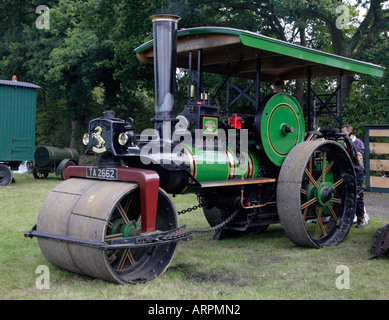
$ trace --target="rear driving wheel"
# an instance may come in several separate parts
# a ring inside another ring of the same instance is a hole
[[[336,245],[342,242],[350,230],[355,211],[356,197],[356,181],[352,161],[343,147],[333,141],[306,141],[294,147],[285,159],[280,171],[277,188],[277,205],[280,221],[286,234],[292,242],[300,246],[319,248],[323,246]]]

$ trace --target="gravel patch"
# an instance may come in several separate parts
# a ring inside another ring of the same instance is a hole
[[[382,218],[385,217],[389,217],[389,193],[377,193],[365,192],[364,195],[364,201],[367,213],[371,216]]]

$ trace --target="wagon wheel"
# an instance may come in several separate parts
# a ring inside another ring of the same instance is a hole
[[[277,205],[280,221],[286,234],[292,242],[300,246],[319,248],[323,246],[336,245],[343,241],[351,227],[355,211],[356,197],[356,181],[352,161],[343,147],[333,141],[306,141],[293,148],[286,158],[280,170],[277,188]]]
[[[43,232],[52,233],[110,244],[113,239],[135,236],[139,234],[141,230],[140,201],[138,185],[134,183],[127,183],[78,179],[70,179],[63,182],[54,189],[45,200],[38,217],[37,230]],[[61,243],[54,239],[38,238],[39,245],[44,256],[55,266],[73,272],[122,284],[145,282],[161,274],[166,270],[174,255],[176,243],[172,243],[156,246],[102,251],[96,248],[74,244]],[[167,194],[160,188],[158,198],[156,229],[162,231],[172,230],[178,227],[178,221],[175,206]]]
[[[0,164],[0,186],[8,186],[12,181],[12,172],[8,166]]]
[[[66,163],[61,172],[61,177],[63,181],[65,178],[65,172],[67,168],[72,166],[76,166],[75,162],[71,161],[70,161],[66,162]]]
[[[38,171],[34,170],[33,173],[34,178],[37,179],[46,179],[48,176],[49,172],[45,171]]]

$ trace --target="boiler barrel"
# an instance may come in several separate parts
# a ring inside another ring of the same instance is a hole
[[[258,174],[258,160],[254,153],[250,151],[247,154],[242,151],[239,158],[236,153],[226,148],[223,150],[198,150],[189,145],[184,145],[184,151],[187,157],[191,175],[200,182],[228,180],[237,177],[243,179],[248,179],[257,178]]]
[[[69,148],[63,148],[47,146],[38,146],[35,152],[34,156],[35,162],[35,166],[40,168],[47,167],[54,167],[58,166],[63,159],[73,160],[77,165],[79,160],[79,153],[75,149]]]

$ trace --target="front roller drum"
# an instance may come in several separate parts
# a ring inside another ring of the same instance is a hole
[[[140,198],[138,184],[134,183],[90,180],[73,178],[59,184],[48,196],[45,200],[40,211],[37,223],[37,232],[59,235],[109,244],[112,240],[136,236],[141,232]],[[144,282],[152,279],[161,274],[166,270],[174,255],[176,243],[170,243],[156,246],[110,250],[101,250],[95,246],[88,246],[80,244],[63,242],[53,238],[37,238],[41,250],[46,259],[55,266],[75,273],[121,284]],[[178,221],[175,206],[166,193],[160,188],[158,198],[156,230],[166,231],[178,228]]]
[[[277,207],[280,221],[288,238],[298,246],[318,248],[325,246],[334,246],[342,242],[350,230],[355,211],[357,191],[355,173],[351,159],[343,147],[337,143],[328,141],[309,141],[303,142],[294,147],[285,159],[280,171],[277,187]]]

